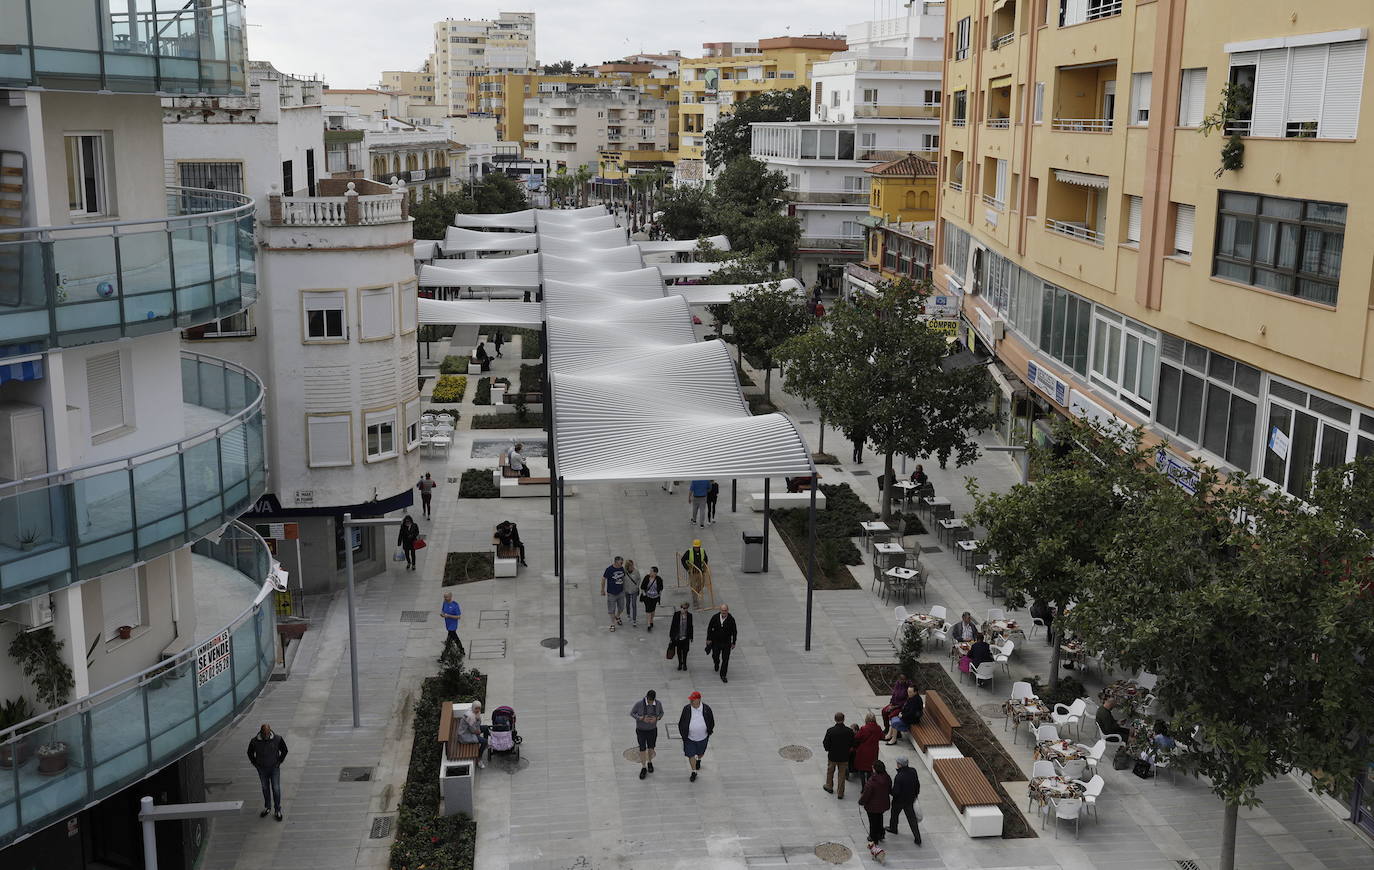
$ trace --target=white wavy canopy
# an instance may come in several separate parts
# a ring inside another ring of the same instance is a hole
[[[480,252],[527,252],[534,251],[540,246],[535,233],[486,232],[451,226],[446,229],[446,235],[440,246],[445,254]]]
[[[495,259],[437,261],[421,268],[421,285],[543,288],[542,303],[420,300],[420,323],[546,324],[554,464],[558,476],[568,481],[693,479],[714,477],[751,478],[813,474],[810,449],[791,419],[781,413],[753,416],[738,384],[735,364],[725,343],[695,341],[690,304],[728,300],[746,286],[664,287],[671,266],[679,277],[707,275],[717,264],[689,263],[645,267],[643,253],[691,251],[696,241],[666,248],[660,243],[632,243],[600,206],[589,209],[521,212],[510,215],[459,215],[463,227],[534,229],[540,253]],[[800,282],[791,281],[787,286],[800,292]]]

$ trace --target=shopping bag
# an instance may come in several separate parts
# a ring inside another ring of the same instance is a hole
[[[670,660],[674,658],[675,652],[675,644],[673,641],[669,641],[667,647],[665,659]]]
[[[427,544],[424,538],[419,538],[413,543],[412,548],[414,550],[419,550],[425,548]]]
[[[404,549],[398,547],[395,551],[393,555],[393,561],[401,562],[406,560]]]
[[[914,816],[918,823],[924,820],[923,811],[919,800],[913,801]]]

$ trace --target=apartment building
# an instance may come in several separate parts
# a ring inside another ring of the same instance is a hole
[[[757,42],[720,42],[703,44],[703,57],[680,60],[679,147],[680,159],[675,173],[678,184],[701,184],[707,179],[704,157],[705,136],[722,116],[730,114],[734,104],[764,91],[810,87],[811,64],[830,58],[832,54],[846,49],[845,40],[832,36],[766,38]]]
[[[436,106],[434,76],[428,59],[418,71],[398,70],[384,70],[375,89],[401,96],[397,117],[409,123],[425,125],[439,125],[448,114],[445,108]]]
[[[234,315],[258,295],[253,198],[230,188],[228,173],[169,172],[162,145],[162,94],[237,103],[244,116],[255,112],[242,50],[245,28],[242,2],[222,0],[157,11],[72,0],[6,6],[6,49],[0,59],[0,418],[0,648],[31,648],[41,676],[31,679],[13,654],[0,658],[0,696],[9,708],[0,732],[0,861],[5,867],[86,868],[139,865],[145,859],[135,819],[139,797],[152,793],[162,803],[203,801],[206,792],[199,748],[249,707],[266,685],[276,662],[271,553],[260,536],[234,522],[266,489],[265,390],[258,373],[210,353],[182,349],[179,331]],[[187,869],[197,862],[207,828],[200,820],[158,830],[160,866]],[[65,691],[47,692],[39,679],[68,683]]]
[[[1374,153],[1374,110],[1367,54],[1368,4],[1338,1],[1296,8],[1278,2],[1085,0],[986,2],[950,0],[948,22],[937,282],[961,300],[973,337],[996,353],[1007,396],[1032,398],[1038,413],[1067,413],[1142,426],[1171,446],[1159,454],[1160,468],[1188,487],[1191,458],[1249,474],[1301,497],[1317,469],[1374,453],[1374,393],[1368,313],[1373,262],[1367,252],[1344,257],[1344,239],[1366,237],[1374,223],[1374,207],[1357,193]],[[1371,826],[1368,803],[1356,815]]]
[[[469,116],[489,116],[494,120],[497,132],[502,141],[523,142],[527,125],[525,115],[526,101],[543,96],[555,95],[585,88],[609,88],[632,87],[638,89],[644,96],[664,100],[669,104],[668,150],[676,150],[678,128],[677,107],[678,97],[677,76],[660,76],[661,68],[648,63],[636,64],[601,64],[596,75],[494,74],[476,77],[471,84]]]
[[[574,171],[580,166],[598,167],[604,152],[631,149],[645,151],[665,151],[668,143],[668,105],[665,101],[645,96],[636,88],[619,87],[615,88],[586,88],[529,99],[525,104],[525,157],[543,161],[551,172],[560,169]]]
[[[536,71],[536,17],[534,12],[501,12],[495,20],[447,19],[433,24],[434,40],[429,65],[433,73],[436,105],[446,108],[448,115],[468,115],[474,77],[500,73],[527,74]]]

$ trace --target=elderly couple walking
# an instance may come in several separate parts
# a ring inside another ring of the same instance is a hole
[[[702,702],[701,692],[693,691],[689,696],[689,702],[682,710],[677,724],[683,745],[683,751],[691,769],[689,781],[696,782],[701,766],[701,760],[707,749],[709,739],[714,730],[715,722],[712,709]],[[636,734],[641,764],[640,779],[645,779],[647,775],[654,772],[653,760],[655,756],[659,724],[665,713],[663,704],[657,700],[655,690],[650,690],[632,707],[631,714],[636,722]]]
[[[864,770],[871,770],[864,780],[858,803],[868,815],[870,849],[876,856],[887,833],[898,833],[898,818],[904,814],[912,831],[915,843],[920,846],[922,841],[918,825],[922,815],[917,799],[920,791],[919,777],[904,755],[895,759],[897,767],[895,774],[889,777],[885,763],[877,759],[877,740],[866,740],[863,748],[866,754],[871,751],[873,758],[854,758],[856,766],[862,763]],[[827,757],[827,770],[823,790],[843,799],[851,755],[856,749],[859,733],[845,723],[845,713],[837,712],[834,716],[834,724],[825,734],[823,744]],[[869,713],[865,727],[875,735],[880,731]],[[883,823],[884,814],[890,811],[891,815],[886,828]],[[837,772],[838,787],[831,787]]]

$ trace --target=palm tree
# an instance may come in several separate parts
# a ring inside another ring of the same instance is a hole
[[[645,224],[645,212],[648,206],[648,197],[654,181],[649,174],[637,174],[629,177],[628,182],[629,203],[631,226],[631,231],[639,231]]]
[[[573,176],[577,188],[580,205],[585,208],[588,204],[588,185],[594,174],[588,165],[584,164],[577,168]]]

